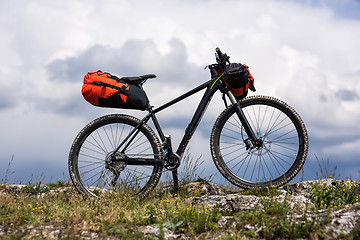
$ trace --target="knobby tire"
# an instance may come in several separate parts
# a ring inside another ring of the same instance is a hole
[[[131,116],[120,114],[114,114],[101,117],[87,124],[80,132],[75,139],[70,150],[69,159],[69,169],[71,180],[78,191],[85,196],[99,197],[103,192],[112,191],[123,192],[133,195],[144,196],[156,186],[160,178],[162,170],[162,165],[147,166],[137,165],[128,165],[121,161],[113,163],[110,167],[105,163],[109,156],[128,134],[134,128],[140,123],[140,120]],[[158,139],[152,129],[147,125],[143,123],[139,128],[135,138],[130,138],[132,142],[127,147],[121,154],[125,156],[153,158],[157,160],[160,158],[161,146]]]
[[[308,138],[306,129],[302,120],[295,110],[284,102],[275,98],[264,96],[254,96],[241,100],[241,107],[257,138],[263,140],[263,146],[259,148],[247,146],[245,142],[248,137],[235,112],[234,105],[230,106],[222,112],[216,121],[213,128],[210,141],[211,153],[216,166],[223,176],[233,184],[242,188],[262,188],[272,186],[280,186],[285,184],[295,177],[302,167],[305,161],[308,150]]]

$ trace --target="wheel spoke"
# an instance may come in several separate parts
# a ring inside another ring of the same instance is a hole
[[[128,147],[121,152],[113,152],[129,135],[134,127],[139,125],[139,120],[128,116],[117,114],[102,117],[92,122],[86,126],[76,139],[72,147],[73,149],[69,158],[69,164],[70,176],[76,178],[76,182],[81,182],[81,185],[75,185],[80,192],[98,196],[98,189],[104,188],[106,189],[132,191],[136,194],[145,194],[155,186],[159,180],[163,168],[159,165],[152,166],[148,165],[128,165],[124,162],[120,162],[122,157],[137,158],[147,158],[156,160],[160,159],[159,146],[156,136],[150,128],[146,124],[141,125],[136,134],[128,138],[124,146]],[[111,157],[114,153],[118,160],[114,161]]]
[[[246,143],[249,139],[235,111],[235,107],[229,108],[220,115],[213,129],[211,144],[213,156],[215,163],[222,173],[228,180],[237,185],[243,187],[269,186],[272,184],[283,184],[291,179],[300,169],[305,159],[307,152],[307,143],[306,130],[301,120],[293,109],[284,103],[274,98],[264,97],[252,97],[242,100],[241,106],[245,116],[257,139],[262,140],[262,145]],[[299,155],[300,149],[305,149],[306,151],[302,151]],[[292,168],[293,164],[297,167]]]

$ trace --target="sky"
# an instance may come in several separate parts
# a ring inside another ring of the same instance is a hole
[[[70,147],[77,133],[91,120],[109,113],[126,113],[141,117],[145,112],[131,110],[98,108],[91,105],[82,98],[81,89],[83,78],[87,72],[101,70],[120,76],[133,76],[150,73],[156,74],[158,78],[147,81],[144,86],[153,106],[158,106],[210,79],[209,72],[203,67],[214,62],[214,49],[218,47],[230,56],[230,61],[246,63],[255,79],[256,92],[249,95],[269,95],[283,100],[295,108],[305,122],[309,134],[310,150],[303,171],[295,179],[316,179],[321,170],[334,171],[339,178],[360,179],[360,127],[359,123],[360,115],[360,1],[356,0],[203,0],[193,1],[185,0],[128,1],[116,0],[65,0],[61,1],[39,0],[0,0],[0,182],[24,183],[40,179],[44,182],[54,182],[60,179],[68,179],[67,160]],[[209,138],[213,124],[224,107],[220,95],[216,95],[210,105],[189,145],[190,158],[202,160],[201,173],[204,178],[215,178],[220,182],[224,181],[213,164],[209,148]],[[157,115],[165,133],[173,136],[173,145],[179,142],[201,96],[198,94]]]

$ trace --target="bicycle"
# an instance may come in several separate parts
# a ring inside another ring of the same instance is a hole
[[[229,57],[216,48],[216,57],[217,63],[208,66],[212,75],[211,79],[178,97],[156,108],[148,103],[146,116],[141,120],[132,116],[123,114],[112,114],[100,117],[92,121],[81,130],[72,144],[69,155],[69,170],[71,179],[78,192],[86,196],[99,197],[103,189],[130,191],[137,196],[145,196],[156,187],[163,172],[168,171],[172,173],[174,189],[179,187],[177,170],[186,147],[197,127],[203,115],[215,92],[220,91],[223,95],[225,108],[214,123],[210,138],[210,147],[213,160],[217,168],[224,177],[233,184],[242,188],[262,188],[272,186],[277,187],[288,183],[301,169],[305,161],[308,150],[308,138],[306,128],[302,120],[295,110],[286,103],[273,97],[263,96],[253,96],[240,99],[233,94],[217,70],[223,70],[229,62]],[[157,113],[193,95],[202,90],[206,90],[188,126],[176,151],[173,150],[170,136],[164,134],[156,117]],[[145,81],[156,76],[152,74],[143,76],[126,78],[127,82],[141,87]],[[155,131],[147,124],[150,119],[155,127]],[[229,99],[231,104],[226,104]]]

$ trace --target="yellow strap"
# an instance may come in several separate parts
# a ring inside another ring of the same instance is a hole
[[[210,89],[212,89],[216,82],[222,77],[224,73],[223,73],[215,80]]]

